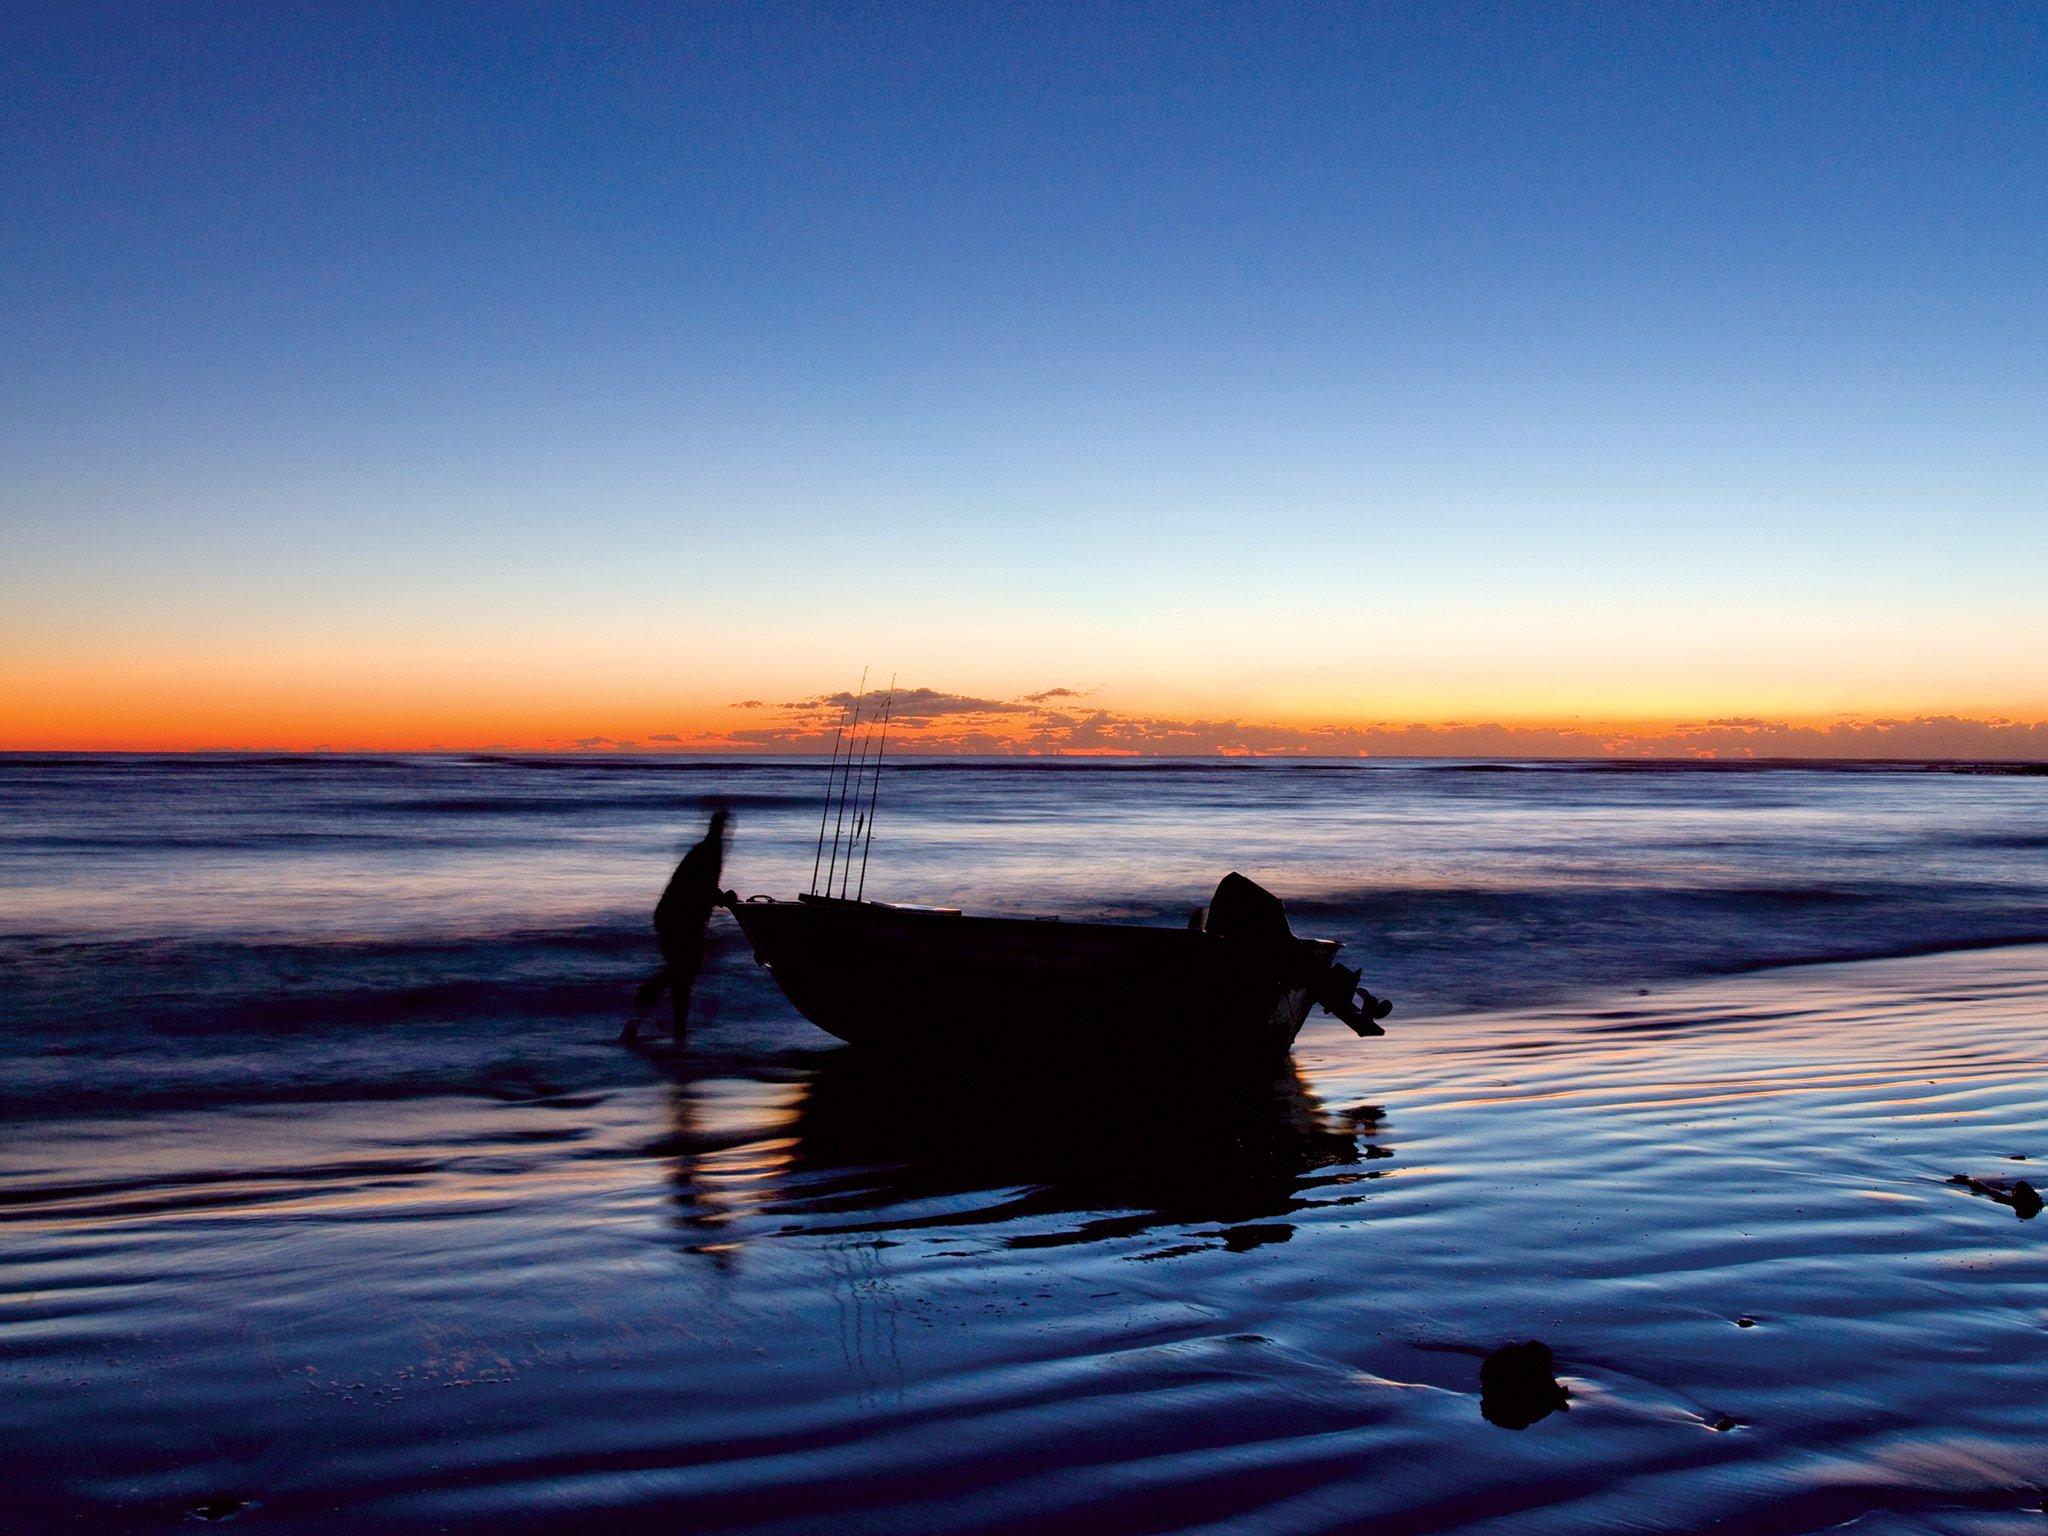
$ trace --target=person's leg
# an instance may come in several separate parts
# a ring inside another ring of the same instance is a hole
[[[692,993],[699,973],[699,957],[693,957],[671,967],[670,974],[670,993],[674,1039],[680,1043],[686,1038]]]
[[[627,1043],[636,1042],[644,1015],[660,996],[662,990],[669,985],[670,975],[667,966],[660,967],[642,983],[636,994],[632,1012],[621,1033],[620,1040]]]
[[[671,932],[661,936],[669,975],[674,1037],[678,1043],[686,1037],[693,991],[704,961],[706,928],[711,910],[708,904],[693,904]]]

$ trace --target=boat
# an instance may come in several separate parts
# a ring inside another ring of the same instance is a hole
[[[957,910],[806,893],[792,900],[726,895],[722,902],[798,1013],[849,1044],[927,1056],[1032,1056],[1059,1060],[1158,1059],[1162,1053],[1275,1061],[1285,1056],[1312,1009],[1319,1005],[1364,1036],[1379,1035],[1390,1005],[1361,988],[1359,972],[1337,963],[1338,941],[1293,936],[1279,900],[1234,871],[1183,928],[1031,917],[975,916]]]
[[[787,900],[720,890],[727,814],[717,810],[705,839],[684,858],[656,910],[655,925],[668,965],[648,980],[625,1035],[634,1038],[643,1008],[668,984],[679,1038],[701,958],[703,927],[716,906],[729,911],[792,1005],[809,1021],[850,1044],[935,1059],[958,1055],[1090,1062],[1284,1058],[1312,1009],[1320,1006],[1364,1036],[1377,1035],[1391,1006],[1362,987],[1358,970],[1338,964],[1339,942],[1293,935],[1281,901],[1240,873],[1229,873],[1183,928],[1042,917],[973,916],[956,909],[867,900],[864,893],[890,708],[862,736],[859,697],[835,741],[810,890]]]

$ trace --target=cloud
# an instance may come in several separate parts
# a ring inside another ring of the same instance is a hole
[[[1287,724],[1230,717],[1177,718],[1100,708],[1058,708],[1086,691],[1059,686],[1005,700],[926,688],[898,689],[890,706],[890,752],[914,755],[1034,755],[1407,757],[1657,759],[1850,759],[1912,761],[2048,761],[2048,722],[1956,716],[1848,717],[1826,723],[1797,723],[1744,715],[1713,718],[1673,725],[1529,724],[1477,721]],[[771,713],[756,726],[689,737],[664,733],[650,739],[708,751],[829,753],[856,700],[848,693],[833,693],[771,706],[756,700],[744,705]],[[863,699],[862,730],[876,722],[876,694]],[[576,746],[622,749],[632,744],[591,736]]]
[[[678,743],[683,739],[675,733],[659,732],[661,733],[650,733],[649,740],[654,742],[671,743]]]
[[[759,699],[746,699],[728,706],[735,709],[758,709],[766,707],[765,702]]]
[[[963,716],[996,716],[1029,714],[1032,707],[1026,703],[956,694],[925,688],[899,689],[887,700],[891,721],[911,723]],[[838,693],[782,706],[788,711],[822,713],[834,721],[850,712],[856,701],[852,693]],[[869,693],[860,700],[863,721],[882,708],[885,696],[878,691]]]
[[[1724,757],[2048,761],[2048,720],[2029,723],[2000,718],[1978,719],[1948,715],[1925,715],[1909,718],[1845,719],[1822,727],[1756,720],[1721,720],[1678,726],[1669,736],[1695,752]]]

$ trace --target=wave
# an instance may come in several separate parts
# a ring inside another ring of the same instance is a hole
[[[816,794],[800,795],[754,790],[720,791],[686,794],[653,790],[637,793],[592,794],[580,792],[451,795],[377,800],[372,807],[380,813],[435,815],[517,815],[541,813],[581,815],[608,812],[645,812],[684,811],[707,814],[711,808],[722,805],[737,811],[800,808],[815,809],[821,797]]]
[[[1297,931],[1344,938],[1378,989],[1436,1011],[1516,1005],[1616,987],[1809,963],[1889,957],[2048,941],[2048,898],[2031,886],[1985,883],[1793,882],[1697,888],[1624,884],[1554,887],[1360,889],[1328,892],[1288,903]]]
[[[1792,881],[1692,888],[1639,884],[1356,887],[1291,899],[1288,908],[1298,934],[1341,939],[1377,989],[1426,1008],[1487,1005],[1688,975],[1719,974],[1808,961],[1868,958],[2048,940],[2048,900],[2027,886]],[[570,926],[445,936],[278,939],[224,936],[76,940],[57,933],[0,938],[0,972],[9,1001],[0,1008],[0,1028],[63,1018],[99,1006],[147,1009],[154,1029],[172,1033],[469,1018],[569,1018],[613,1011],[656,960],[645,913],[623,910],[611,918]],[[1108,898],[1069,907],[1072,916],[1178,925],[1185,915],[1151,900]],[[720,919],[711,929],[709,966],[753,969],[734,926]]]

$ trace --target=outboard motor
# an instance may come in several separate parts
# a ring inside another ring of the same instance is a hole
[[[1200,925],[1205,931],[1270,948],[1278,974],[1306,982],[1316,1003],[1362,1036],[1377,1036],[1386,1033],[1378,1022],[1392,1011],[1392,1002],[1375,996],[1362,986],[1360,970],[1330,962],[1314,967],[1312,975],[1301,975],[1305,958],[1327,952],[1310,949],[1292,935],[1281,900],[1239,873],[1231,872],[1221,880]]]
[[[1239,938],[1280,948],[1288,947],[1293,938],[1282,901],[1256,883],[1236,872],[1230,872],[1220,881],[1207,911],[1205,930],[1213,934]]]

